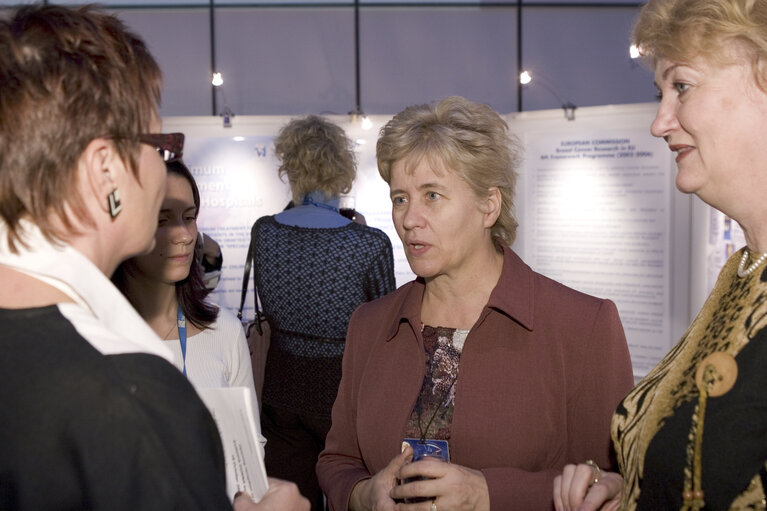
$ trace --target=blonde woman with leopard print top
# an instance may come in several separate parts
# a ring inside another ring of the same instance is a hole
[[[651,0],[643,9],[634,31],[634,42],[655,66],[655,81],[661,100],[650,132],[666,141],[677,157],[676,188],[685,193],[692,193],[738,222],[744,230],[747,245],[728,260],[709,298],[679,343],[623,400],[612,419],[612,434],[621,473],[606,472],[590,463],[568,465],[554,483],[554,502],[557,509],[699,510],[764,509],[767,484],[767,303],[767,200],[767,159],[764,154],[767,138],[767,2],[760,0]]]

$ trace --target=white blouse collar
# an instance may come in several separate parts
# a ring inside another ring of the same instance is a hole
[[[16,243],[17,253],[11,253],[7,241],[7,226],[0,221],[0,263],[27,274],[57,288],[72,298],[80,308],[86,309],[103,326],[116,335],[110,336],[84,336],[97,350],[106,355],[126,353],[147,353],[159,356],[173,363],[173,355],[117,288],[112,283],[92,262],[81,253],[67,244],[54,245],[45,238],[35,224],[24,222],[20,226],[24,233],[24,240],[30,246],[29,250]]]

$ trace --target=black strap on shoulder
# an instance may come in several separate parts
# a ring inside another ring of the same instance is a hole
[[[245,263],[243,276],[240,307],[237,314],[238,318],[242,321],[242,313],[247,294],[250,277],[251,269],[253,270],[254,278],[254,296],[255,326],[259,334],[263,333],[261,325],[261,321],[265,318],[263,314],[259,309],[257,288],[255,283],[256,277],[256,270],[253,261],[255,254],[255,246],[256,222],[254,222],[251,231],[250,241]]]

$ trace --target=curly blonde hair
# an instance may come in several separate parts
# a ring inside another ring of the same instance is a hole
[[[424,104],[411,106],[394,116],[381,130],[376,149],[379,174],[390,185],[393,164],[401,160],[406,160],[415,166],[425,157],[431,163],[433,168],[439,168],[441,163],[466,182],[478,198],[485,198],[490,188],[497,187],[501,196],[501,213],[491,229],[492,236],[502,240],[509,245],[514,241],[518,224],[515,218],[513,201],[518,168],[520,164],[522,151],[520,142],[509,131],[507,123],[487,105],[470,101],[462,97],[452,96],[433,104]]]
[[[756,82],[765,90],[765,80],[759,65],[767,56],[767,3],[763,0],[650,0],[642,9],[633,30],[632,41],[640,50],[641,54],[650,58],[653,64],[661,57],[680,62],[688,62],[700,55],[714,64],[723,65],[732,63],[734,55],[726,50],[726,43],[735,43],[752,61]]]
[[[319,116],[310,115],[303,118],[292,120],[281,129],[274,143],[275,153],[280,161],[279,175],[287,178],[290,184],[294,202],[300,204],[305,195],[317,191],[322,191],[327,199],[350,191],[356,175],[356,157],[353,144],[342,128]]]

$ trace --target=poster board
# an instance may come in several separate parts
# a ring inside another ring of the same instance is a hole
[[[674,235],[675,222],[689,223],[689,198],[678,193],[673,186],[673,155],[663,140],[652,137],[649,130],[657,104],[598,107],[577,110],[575,121],[566,121],[562,111],[533,112],[515,115],[510,122],[525,147],[524,186],[520,188],[520,220],[523,258],[537,271],[585,293],[613,300],[617,305],[626,334],[636,377],[644,375],[665,355],[687,325],[686,267],[678,264],[689,248]],[[681,312],[681,321],[673,321]]]

